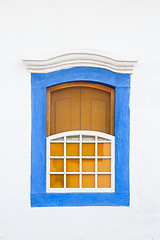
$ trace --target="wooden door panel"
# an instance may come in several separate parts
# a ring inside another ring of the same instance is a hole
[[[80,130],[80,88],[68,88],[66,89],[62,89],[57,91],[51,92],[50,99],[50,135],[57,133],[74,130]]]
[[[58,133],[66,131],[66,129],[71,129],[71,99],[67,99],[68,98],[64,99],[60,99],[55,101],[55,132]],[[65,122],[64,120],[65,118]]]
[[[107,106],[108,108],[106,101],[105,101],[98,99],[93,99],[95,98],[91,99],[91,130],[95,130],[96,129],[98,131],[107,133],[108,131],[109,133],[109,124],[106,123],[110,120],[109,118],[109,114],[107,114]]]
[[[110,108],[111,98],[111,94],[105,91],[100,90],[98,89],[81,87],[81,129],[86,130],[90,130],[104,132],[110,134],[110,123],[111,113]]]
[[[63,84],[51,87],[47,91],[47,136],[58,133],[67,131],[78,130],[89,130],[98,131],[114,135],[114,89],[101,85],[95,84],[91,84],[83,82],[79,83],[75,83]]]

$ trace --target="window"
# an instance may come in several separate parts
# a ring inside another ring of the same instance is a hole
[[[129,156],[130,134],[130,111],[129,107],[130,89],[130,75],[133,71],[134,61],[125,61],[115,60],[98,54],[86,53],[69,53],[54,57],[53,59],[33,61],[26,60],[27,69],[31,72],[31,96],[32,118],[31,147],[31,207],[76,206],[129,206],[130,202],[129,179]],[[106,151],[101,150],[107,145]]]
[[[75,82],[73,83],[63,84],[54,86],[47,89],[47,173],[47,192],[114,192],[114,186],[115,180],[114,175],[114,165],[115,145],[114,136],[109,134],[114,134],[114,89],[109,87],[93,83],[79,82]]]
[[[110,135],[102,133],[91,131],[72,131],[53,135],[47,138],[47,192],[103,192],[114,192],[114,156],[115,146],[114,137]]]

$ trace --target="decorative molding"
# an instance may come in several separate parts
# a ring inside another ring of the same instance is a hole
[[[105,54],[105,55],[99,52],[95,51],[87,50],[89,51],[84,51],[80,50],[82,51],[67,52],[53,56],[52,58],[44,59],[40,59],[34,60],[24,59],[23,61],[26,66],[28,71],[32,73],[47,73],[59,70],[75,67],[93,67],[107,69],[117,73],[128,74],[133,74],[133,71],[135,66],[137,62],[136,60],[129,60],[111,57],[110,54]]]

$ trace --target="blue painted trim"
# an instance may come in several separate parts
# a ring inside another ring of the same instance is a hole
[[[128,74],[123,74],[115,73],[105,69],[89,67],[74,67],[76,68],[72,68],[44,74],[45,73],[41,74],[33,73],[32,76],[32,82],[31,80],[32,87],[46,87],[67,82],[80,81],[87,81],[99,83],[114,87],[130,87],[130,75]]]
[[[115,184],[115,191],[118,193],[128,193],[129,191],[129,158],[130,138],[130,113],[129,104],[130,92],[130,88],[126,88],[120,87],[122,88],[115,88]]]
[[[130,74],[118,74],[105,69],[86,67],[74,67],[76,68],[67,69],[45,74],[31,74],[31,96],[32,118],[31,149],[31,206],[34,207],[68,206],[129,206],[130,202],[129,181],[129,163],[130,131],[130,112],[129,108],[130,88]],[[72,82],[75,81],[83,81],[99,83],[110,86],[115,88],[115,193],[46,193],[46,88],[48,87],[66,82]]]
[[[38,194],[31,194],[31,206],[34,207],[43,207],[47,206],[52,207],[58,206],[56,207],[69,206],[129,206],[130,199],[130,195],[129,194],[111,193],[40,193]]]
[[[44,88],[32,88],[31,91],[31,97],[32,119],[32,123],[31,130],[32,128],[31,137],[31,192],[38,193],[45,193],[46,191],[46,89]]]

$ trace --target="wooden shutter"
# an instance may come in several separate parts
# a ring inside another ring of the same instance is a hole
[[[76,130],[89,130],[103,132],[109,134],[114,135],[114,89],[101,85],[97,84],[82,82],[75,83],[67,83],[55,86],[48,88],[47,93],[47,136],[62,132]]]
[[[51,92],[50,97],[50,135],[51,135],[62,132],[74,130],[80,130],[80,88],[74,87],[76,88],[70,88],[62,89],[55,91]]]
[[[83,87],[81,89],[81,129],[84,130],[90,130],[102,132],[110,134],[110,130],[111,106],[111,94],[105,91],[93,88]]]

